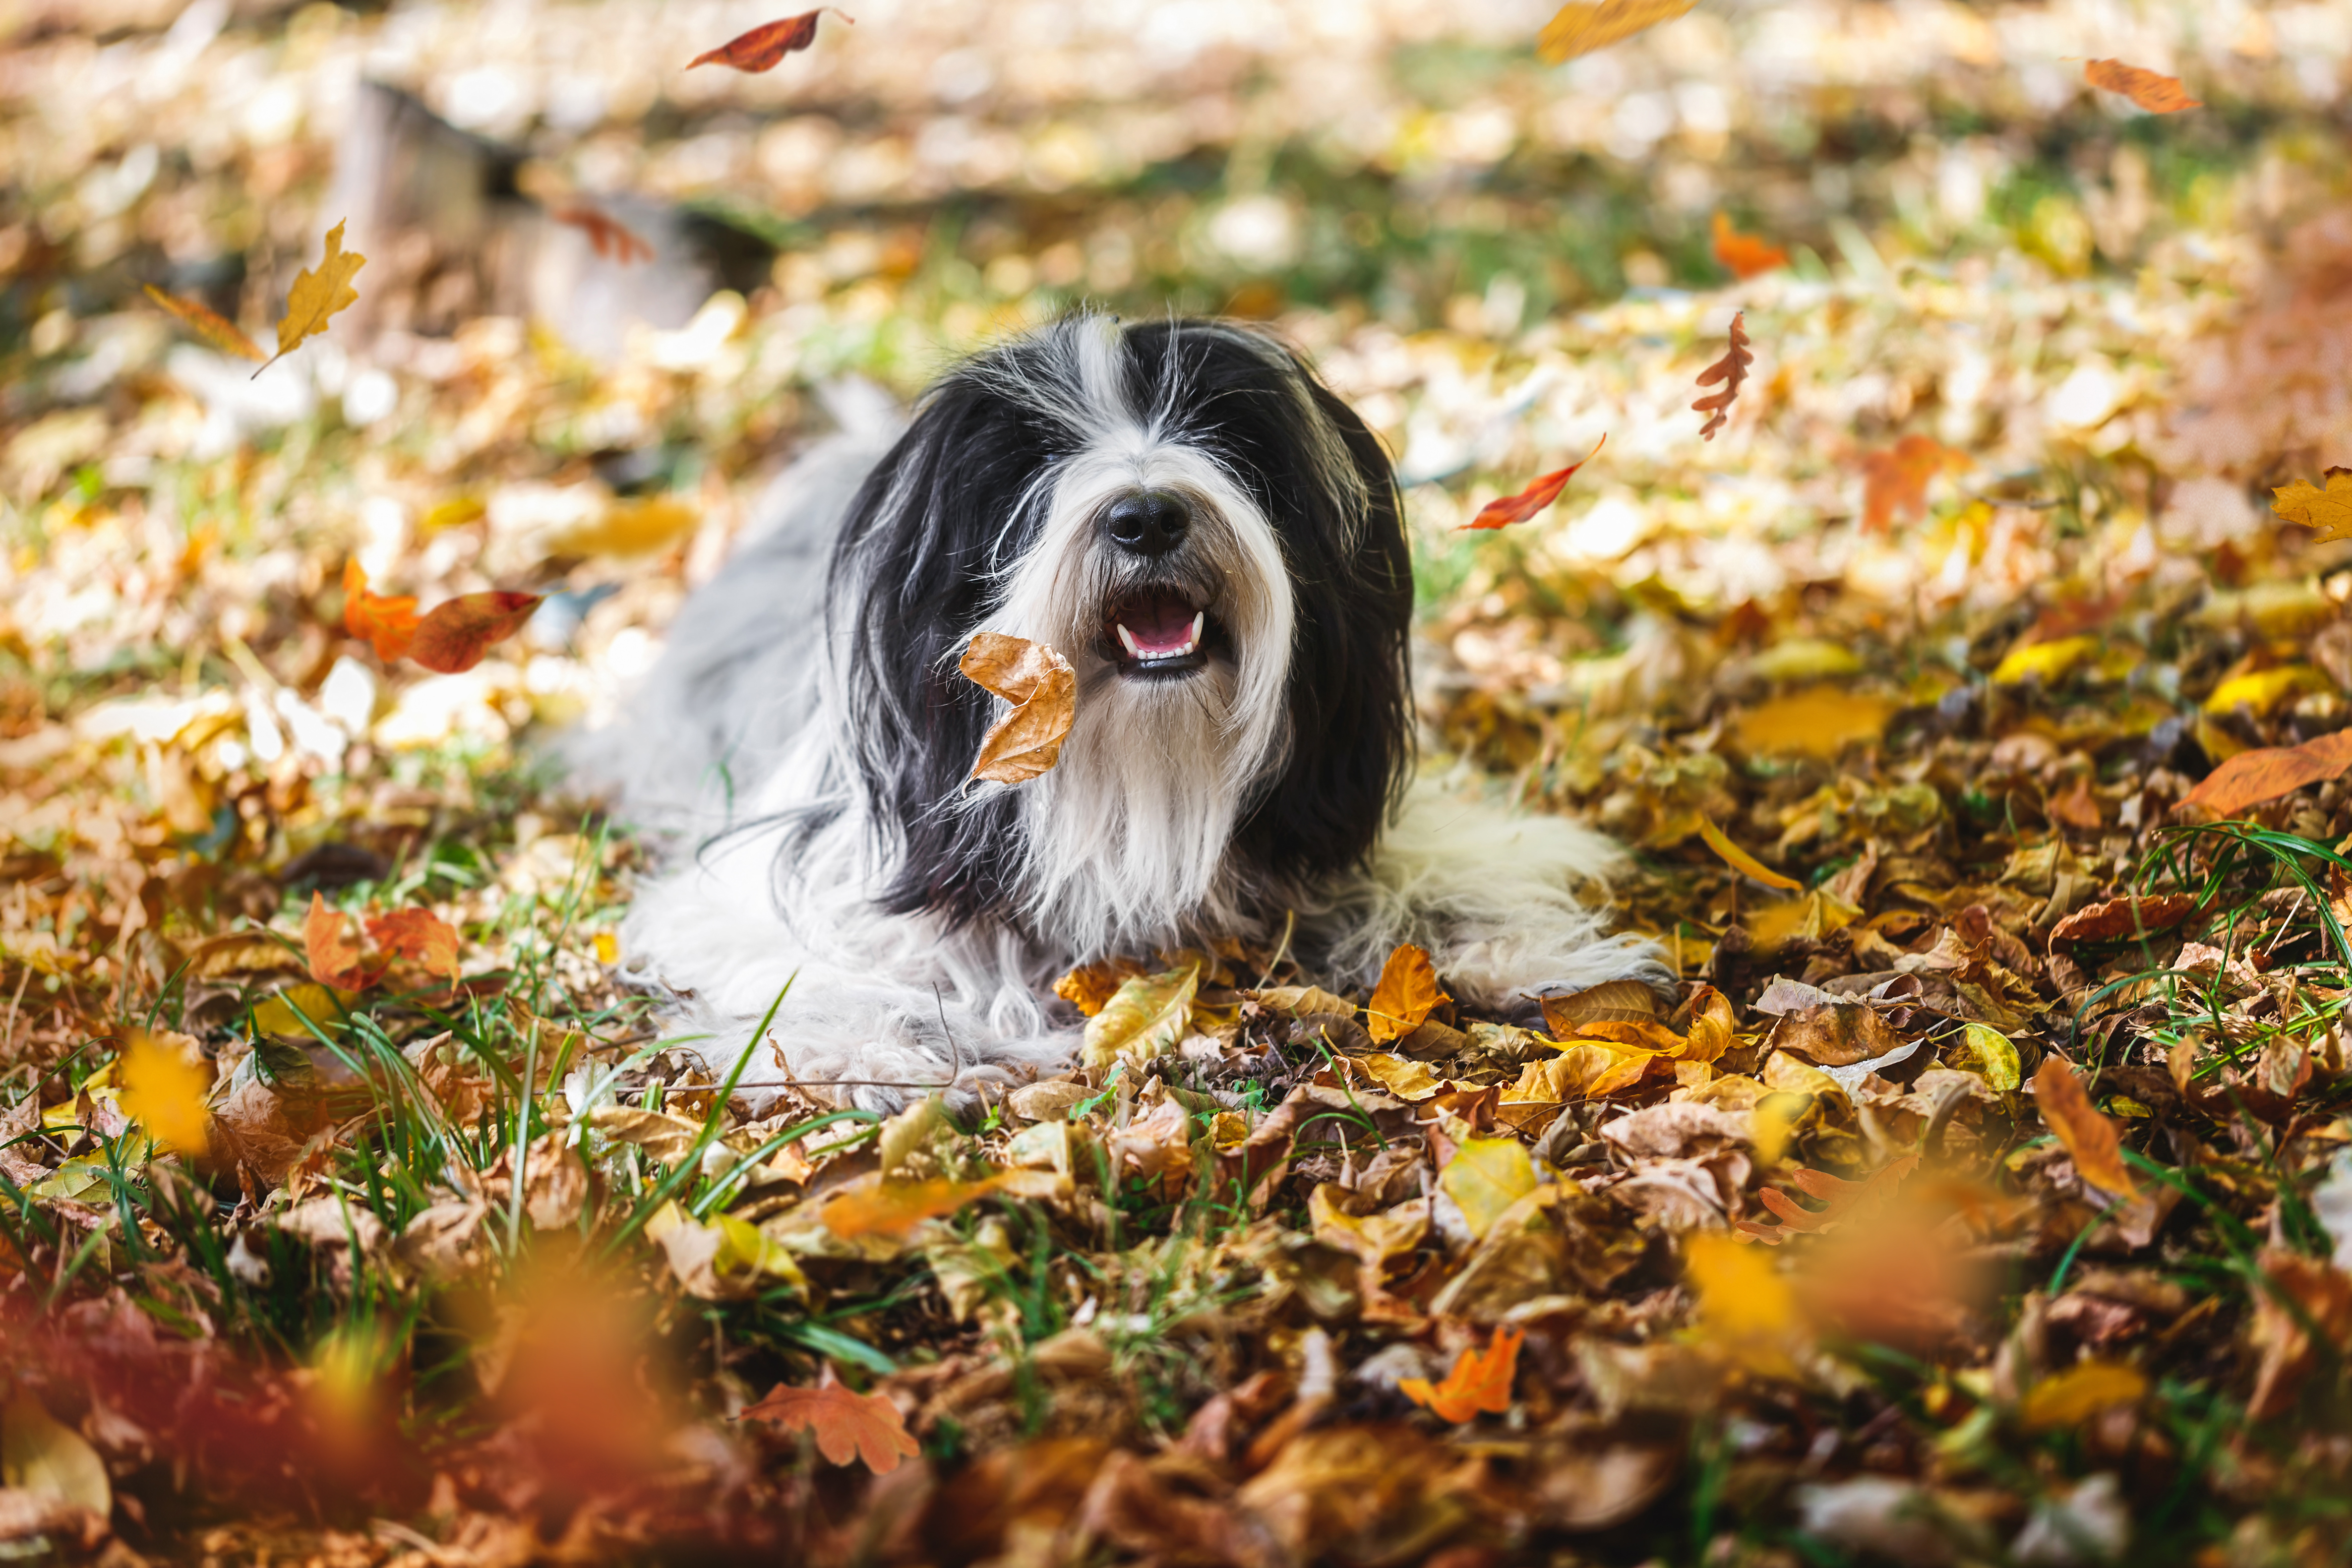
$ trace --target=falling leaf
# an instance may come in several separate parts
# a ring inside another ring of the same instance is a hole
[[[87,1510],[103,1521],[112,1511],[112,1495],[104,1462],[89,1443],[71,1428],[56,1420],[29,1391],[19,1388],[0,1415],[0,1484]]]
[[[2330,467],[2324,472],[2325,490],[2301,479],[2273,489],[2273,511],[2283,520],[2321,531],[2315,542],[2352,537],[2352,468]]]
[[[463,595],[442,602],[422,616],[407,652],[415,662],[437,673],[453,674],[471,669],[485,658],[490,646],[518,632],[542,603],[544,595],[513,592],[495,591]]]
[[[1963,1038],[1965,1047],[1976,1059],[1986,1079],[1996,1090],[2013,1091],[2021,1085],[2021,1069],[2015,1046],[2007,1037],[1988,1026],[1969,1022],[1965,1026]]]
[[[1391,951],[1366,1007],[1367,1028],[1376,1044],[1392,1041],[1417,1029],[1434,1008],[1449,999],[1440,986],[1428,952],[1413,944],[1402,944]]]
[[[266,369],[312,336],[324,331],[331,317],[357,301],[358,296],[350,280],[365,263],[366,258],[357,252],[346,253],[341,249],[345,223],[340,222],[325,235],[325,251],[318,268],[301,271],[289,292],[287,313],[278,327],[278,351],[260,369]]]
[[[1743,875],[1770,887],[1793,891],[1803,891],[1803,884],[1766,866],[1736,844],[1709,819],[1701,817],[1700,835],[1708,847],[1735,869]]]
[[[2140,938],[2181,923],[2199,907],[2197,899],[2189,894],[2168,894],[2151,897],[2116,899],[2085,906],[2063,919],[2051,930],[2050,943],[2054,949],[2082,942],[2101,942]]]
[[[2034,1096],[2042,1119],[2067,1151],[2083,1180],[2116,1197],[2128,1201],[2138,1198],[2138,1188],[2122,1157],[2119,1124],[2093,1106],[2081,1082],[2064,1059],[2053,1053],[2045,1058],[2034,1079]]]
[[[788,1431],[811,1432],[820,1453],[832,1464],[843,1467],[858,1458],[877,1475],[895,1470],[902,1458],[920,1454],[920,1446],[905,1428],[903,1416],[890,1400],[881,1394],[859,1394],[838,1383],[827,1363],[821,1383],[814,1389],[778,1384],[763,1399],[743,1409],[740,1419],[770,1422]]]
[[[2231,817],[2310,784],[2336,779],[2352,768],[2352,730],[2338,730],[2293,747],[2259,748],[2228,758],[2188,794],[2181,805],[2200,807],[2217,817]]]
[[[766,24],[741,34],[718,48],[705,52],[689,62],[688,68],[711,64],[726,65],[745,73],[759,74],[773,68],[787,54],[808,48],[815,38],[820,16],[829,11],[845,23],[854,24],[854,18],[834,7],[826,6]]]
[[[1787,265],[1790,259],[1787,251],[1757,237],[1738,231],[1720,209],[1712,216],[1712,247],[1717,260],[1742,281]]]
[[[1458,1355],[1446,1378],[1433,1385],[1423,1378],[1404,1378],[1397,1383],[1398,1391],[1448,1422],[1459,1424],[1472,1421],[1479,1413],[1506,1414],[1510,1408],[1517,1358],[1525,1331],[1497,1323],[1486,1350],[1465,1349]]]
[[[2092,87],[2123,95],[2138,107],[2152,113],[2171,113],[2201,106],[2201,101],[2189,98],[2179,79],[2134,67],[2114,59],[2095,59],[2085,62],[2083,79]]]
[[[1728,332],[1729,346],[1724,355],[1700,374],[1696,384],[1702,388],[1722,384],[1722,390],[1697,399],[1691,406],[1693,410],[1706,413],[1709,416],[1700,432],[1703,437],[1711,441],[1713,434],[1727,422],[1727,412],[1748,375],[1753,357],[1744,328],[1744,311],[1734,315]]]
[[[1516,1138],[1474,1138],[1464,1139],[1440,1175],[1440,1184],[1461,1210],[1465,1223],[1474,1236],[1483,1237],[1507,1210],[1537,1188],[1538,1179],[1527,1146]]]
[[[1925,435],[1915,433],[1902,437],[1892,448],[1865,454],[1860,463],[1865,484],[1861,528],[1867,532],[1886,532],[1896,515],[1916,519],[1926,516],[1927,486],[1946,469],[1966,467],[1968,456]]]
[[[121,1108],[160,1145],[191,1156],[204,1154],[208,1145],[206,1100],[214,1078],[207,1065],[189,1058],[199,1048],[190,1037],[137,1032],[131,1036],[122,1050],[118,1072]]]
[[[1457,531],[1495,530],[1528,521],[1551,504],[1572,476],[1597,454],[1607,438],[1604,434],[1585,459],[1535,479],[1518,493],[1487,502],[1470,523],[1463,525]]]
[[[1086,1025],[1081,1057],[1088,1066],[1107,1068],[1125,1055],[1147,1060],[1171,1052],[1190,1030],[1191,1014],[1200,973],[1198,965],[1128,980]]]
[[[443,975],[455,982],[459,973],[459,936],[456,930],[425,909],[412,908],[369,918],[365,922],[369,935],[386,955],[415,961],[430,973]]]
[[[596,208],[580,203],[555,209],[551,215],[556,222],[581,229],[587,237],[594,255],[625,266],[654,258],[656,248],[624,225]]]
[[[1693,8],[1697,0],[1577,0],[1562,7],[1543,28],[1538,40],[1538,55],[1548,63],[1558,64],[1622,40],[1658,24],[1683,16]]]
[[[2145,1374],[2129,1365],[2095,1360],[2076,1363],[2032,1385],[2019,1405],[2019,1422],[2030,1433],[2074,1427],[2103,1411],[2119,1405],[2137,1404],[2145,1397],[2148,1384]]]
[[[1845,691],[1824,685],[1767,700],[1736,715],[1731,725],[1733,741],[1746,753],[1763,755],[1796,753],[1832,759],[1850,742],[1878,738],[1900,705],[1892,699]]]
[[[1793,1289],[1774,1265],[1772,1253],[1752,1247],[1722,1232],[1699,1232],[1686,1241],[1685,1268],[1700,1313],[1712,1330],[1730,1340],[1766,1340],[1786,1334],[1800,1325],[1799,1307]]]
[[[417,599],[412,595],[379,595],[368,589],[366,574],[355,559],[347,561],[344,570],[344,624],[347,633],[369,642],[380,659],[389,662],[406,654],[418,626]]]
[[[1033,781],[1056,765],[1062,742],[1074,726],[1076,687],[1075,673],[1066,658],[1051,647],[1005,635],[984,632],[976,634],[959,664],[961,673],[1013,707],[987,731],[969,777],[1009,784]]]
[[[265,361],[268,356],[242,330],[198,301],[171,294],[151,284],[143,289],[153,301],[176,316],[220,352],[251,361]]]
[[[841,1192],[827,1200],[819,1213],[824,1226],[839,1238],[848,1239],[869,1235],[902,1237],[922,1221],[951,1214],[1003,1185],[1000,1178],[961,1183],[942,1177],[912,1182],[886,1181]]]
[[[346,938],[346,915],[327,906],[320,893],[314,890],[303,926],[304,950],[310,973],[317,983],[341,991],[362,988],[370,978],[362,968],[359,945]]]

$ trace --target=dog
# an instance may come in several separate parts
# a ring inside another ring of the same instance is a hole
[[[616,794],[620,814],[670,845],[669,865],[640,889],[620,932],[628,977],[662,994],[709,1059],[755,1096],[789,1083],[831,1101],[886,1110],[930,1089],[1019,1083],[1072,1060],[1083,1021],[1052,987],[1075,964],[1240,937],[1270,946],[1285,935],[1307,972],[1334,984],[1368,984],[1397,943],[1421,943],[1463,1002],[1504,1012],[1537,994],[1630,978],[1672,993],[1654,943],[1606,931],[1605,913],[1581,897],[1623,860],[1614,843],[1571,822],[1455,798],[1416,777],[1408,660],[1412,585],[1400,492],[1381,441],[1293,351],[1258,328],[1207,319],[1136,322],[1080,311],[980,353],[934,384],[895,432],[871,410],[794,467],[714,580],[689,596],[626,716],[575,751],[580,772]],[[1076,719],[1052,770],[1020,785],[971,782],[975,753],[1005,705],[958,672],[958,658],[984,629],[1048,645],[1076,675]]]

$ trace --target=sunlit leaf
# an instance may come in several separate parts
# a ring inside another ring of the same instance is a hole
[[[1768,755],[1794,753],[1832,759],[1853,742],[1877,739],[1900,704],[1892,699],[1848,692],[1826,685],[1766,700],[1735,715],[1731,727],[1733,742],[1745,752]]]
[[[1509,1411],[1517,1355],[1525,1331],[1497,1323],[1486,1349],[1461,1351],[1446,1378],[1433,1386],[1425,1378],[1400,1379],[1397,1390],[1448,1422],[1466,1423],[1482,1412],[1500,1415]]]
[[[355,558],[346,562],[343,579],[345,630],[352,636],[368,641],[380,658],[388,662],[406,654],[418,623],[417,600],[414,595],[379,595],[368,589],[366,574]]]
[[[1518,493],[1487,502],[1469,523],[1462,525],[1462,531],[1498,529],[1528,521],[1552,503],[1571,477],[1596,456],[1606,440],[1605,433],[1586,458],[1533,480]]]
[[[2180,79],[2111,59],[2092,59],[2084,66],[2084,80],[2097,89],[2122,94],[2141,109],[2153,113],[2167,114],[2201,106],[2201,101],[2189,98]]]
[[[220,352],[251,361],[265,361],[268,354],[240,329],[198,301],[171,294],[151,284],[143,289],[153,301],[176,316]]]
[[[2352,537],[2352,467],[2330,467],[2324,472],[2325,490],[2301,479],[2273,489],[2273,511],[2283,520],[2318,530],[2318,542]]]
[[[1793,891],[1801,891],[1804,884],[1768,867],[1737,845],[1709,819],[1701,818],[1700,835],[1708,847],[1735,869],[1743,875],[1770,887]]]
[[[2014,1045],[2007,1037],[1985,1025],[1969,1022],[1964,1028],[1963,1042],[1989,1083],[1996,1089],[2010,1091],[2019,1089],[2021,1082],[2021,1063]]]
[[[303,926],[304,949],[310,973],[319,984],[340,990],[362,989],[371,979],[362,969],[359,945],[347,937],[348,917],[326,905],[321,895],[314,889]]]
[[[530,619],[543,600],[543,595],[514,592],[495,591],[461,595],[440,603],[420,618],[407,653],[415,663],[441,674],[459,673],[472,668],[485,658],[490,646],[514,634]]]
[[[1701,373],[1696,384],[1703,388],[1720,384],[1721,390],[1700,397],[1691,405],[1693,410],[1709,415],[1699,434],[1707,440],[1727,422],[1728,411],[1748,374],[1753,356],[1744,327],[1744,311],[1733,317],[1728,331],[1728,346],[1724,355]]]
[[[1549,21],[1538,37],[1538,52],[1546,62],[1557,64],[1618,42],[1660,23],[1681,16],[1692,9],[1697,0],[1571,0]]]
[[[855,20],[835,7],[824,6],[751,28],[719,47],[701,54],[689,62],[688,69],[707,64],[721,64],[750,74],[762,73],[774,68],[787,54],[807,48],[815,39],[819,17],[828,11],[847,24]]]
[[[653,554],[691,533],[702,518],[698,509],[684,500],[668,494],[620,499],[611,503],[597,519],[553,534],[546,546],[551,553],[628,558]]]
[[[743,1409],[740,1419],[769,1422],[785,1430],[810,1432],[819,1452],[833,1465],[845,1466],[859,1458],[877,1475],[890,1472],[905,1458],[920,1453],[920,1446],[906,1429],[903,1417],[891,1400],[880,1394],[859,1394],[837,1383],[828,1363],[822,1382],[814,1389],[778,1384],[763,1399]]]
[[[1192,964],[1184,969],[1136,977],[1124,983],[1086,1026],[1081,1055],[1087,1065],[1106,1068],[1125,1055],[1146,1060],[1171,1051],[1189,1031],[1192,1004],[1198,987],[1199,967]]]
[[[1503,1214],[1537,1187],[1538,1178],[1526,1145],[1515,1138],[1472,1138],[1464,1140],[1440,1175],[1440,1184],[1461,1210],[1465,1223],[1473,1235],[1483,1237]]]
[[[1428,1018],[1431,1012],[1448,999],[1439,984],[1431,958],[1425,950],[1413,944],[1401,944],[1391,952],[1366,1007],[1367,1028],[1375,1043],[1388,1043],[1411,1033]]]
[[[2031,1433],[2074,1427],[2107,1408],[2138,1403],[2147,1394],[2148,1384],[2146,1375],[2133,1366],[2095,1360],[2079,1363],[2039,1382],[2028,1391],[2019,1405],[2019,1422]]]
[[[1075,721],[1076,675],[1066,658],[1049,647],[1003,634],[977,633],[958,665],[961,673],[1013,707],[988,730],[969,776],[1008,784],[1028,782],[1053,769]]]
[[[357,252],[345,253],[341,247],[346,224],[341,220],[326,234],[324,256],[317,268],[300,272],[289,291],[287,312],[278,325],[278,353],[260,368],[265,369],[311,337],[324,331],[332,317],[359,300],[351,281],[367,258]]]
[[[1685,1271],[1703,1319],[1713,1331],[1734,1340],[1767,1340],[1785,1335],[1800,1327],[1801,1321],[1795,1292],[1775,1264],[1773,1253],[1748,1245],[1719,1231],[1703,1231],[1690,1235],[1685,1243]]]
[[[365,923],[370,937],[386,955],[416,962],[429,973],[455,980],[459,974],[459,932],[427,910],[410,908],[367,918]]]
[[[2352,767],[2352,730],[2338,730],[2292,747],[2256,748],[2229,758],[2195,785],[2182,802],[2183,807],[2197,806],[2218,817],[2230,817],[2311,784],[2339,778]]]
[[[208,1064],[202,1061],[198,1043],[187,1036],[133,1033],[123,1046],[118,1073],[122,1110],[163,1146],[191,1156],[204,1153],[208,1146],[206,1100],[214,1079]]]

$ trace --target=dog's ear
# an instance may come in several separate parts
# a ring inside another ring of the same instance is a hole
[[[959,799],[990,721],[990,698],[955,668],[962,646],[992,608],[991,564],[1025,551],[1038,523],[1032,502],[1037,476],[1050,459],[1055,431],[972,378],[953,375],[929,393],[907,432],[868,478],[854,502],[834,559],[827,597],[827,636],[835,654],[841,744],[857,772],[881,840],[874,847],[894,871],[878,902],[892,913],[940,912],[953,921],[1011,913],[1017,864],[1016,804],[1008,793],[969,804]]]

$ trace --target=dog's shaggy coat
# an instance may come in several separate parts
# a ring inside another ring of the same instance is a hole
[[[749,1049],[744,1085],[832,1085],[834,1097],[882,1106],[954,1075],[964,1090],[1066,1062],[1080,1020],[1050,989],[1073,963],[1240,935],[1268,941],[1297,918],[1292,951],[1328,984],[1366,981],[1397,942],[1422,942],[1465,999],[1491,1006],[1621,977],[1668,980],[1647,943],[1603,934],[1603,918],[1575,893],[1618,860],[1610,842],[1575,825],[1449,797],[1414,781],[1406,650],[1412,584],[1395,481],[1377,438],[1293,353],[1262,332],[1216,321],[1120,322],[1082,313],[980,354],[934,385],[894,439],[849,433],[803,459],[718,577],[690,598],[627,719],[576,748],[581,769],[673,845],[670,867],[641,892],[622,933],[631,972],[667,991],[722,1069]],[[1003,706],[958,673],[956,660],[980,629],[1041,641],[1070,658],[1079,680],[1076,721],[1055,770],[1017,787],[967,782],[983,735]],[[761,1039],[751,1037],[789,980],[793,989]]]

